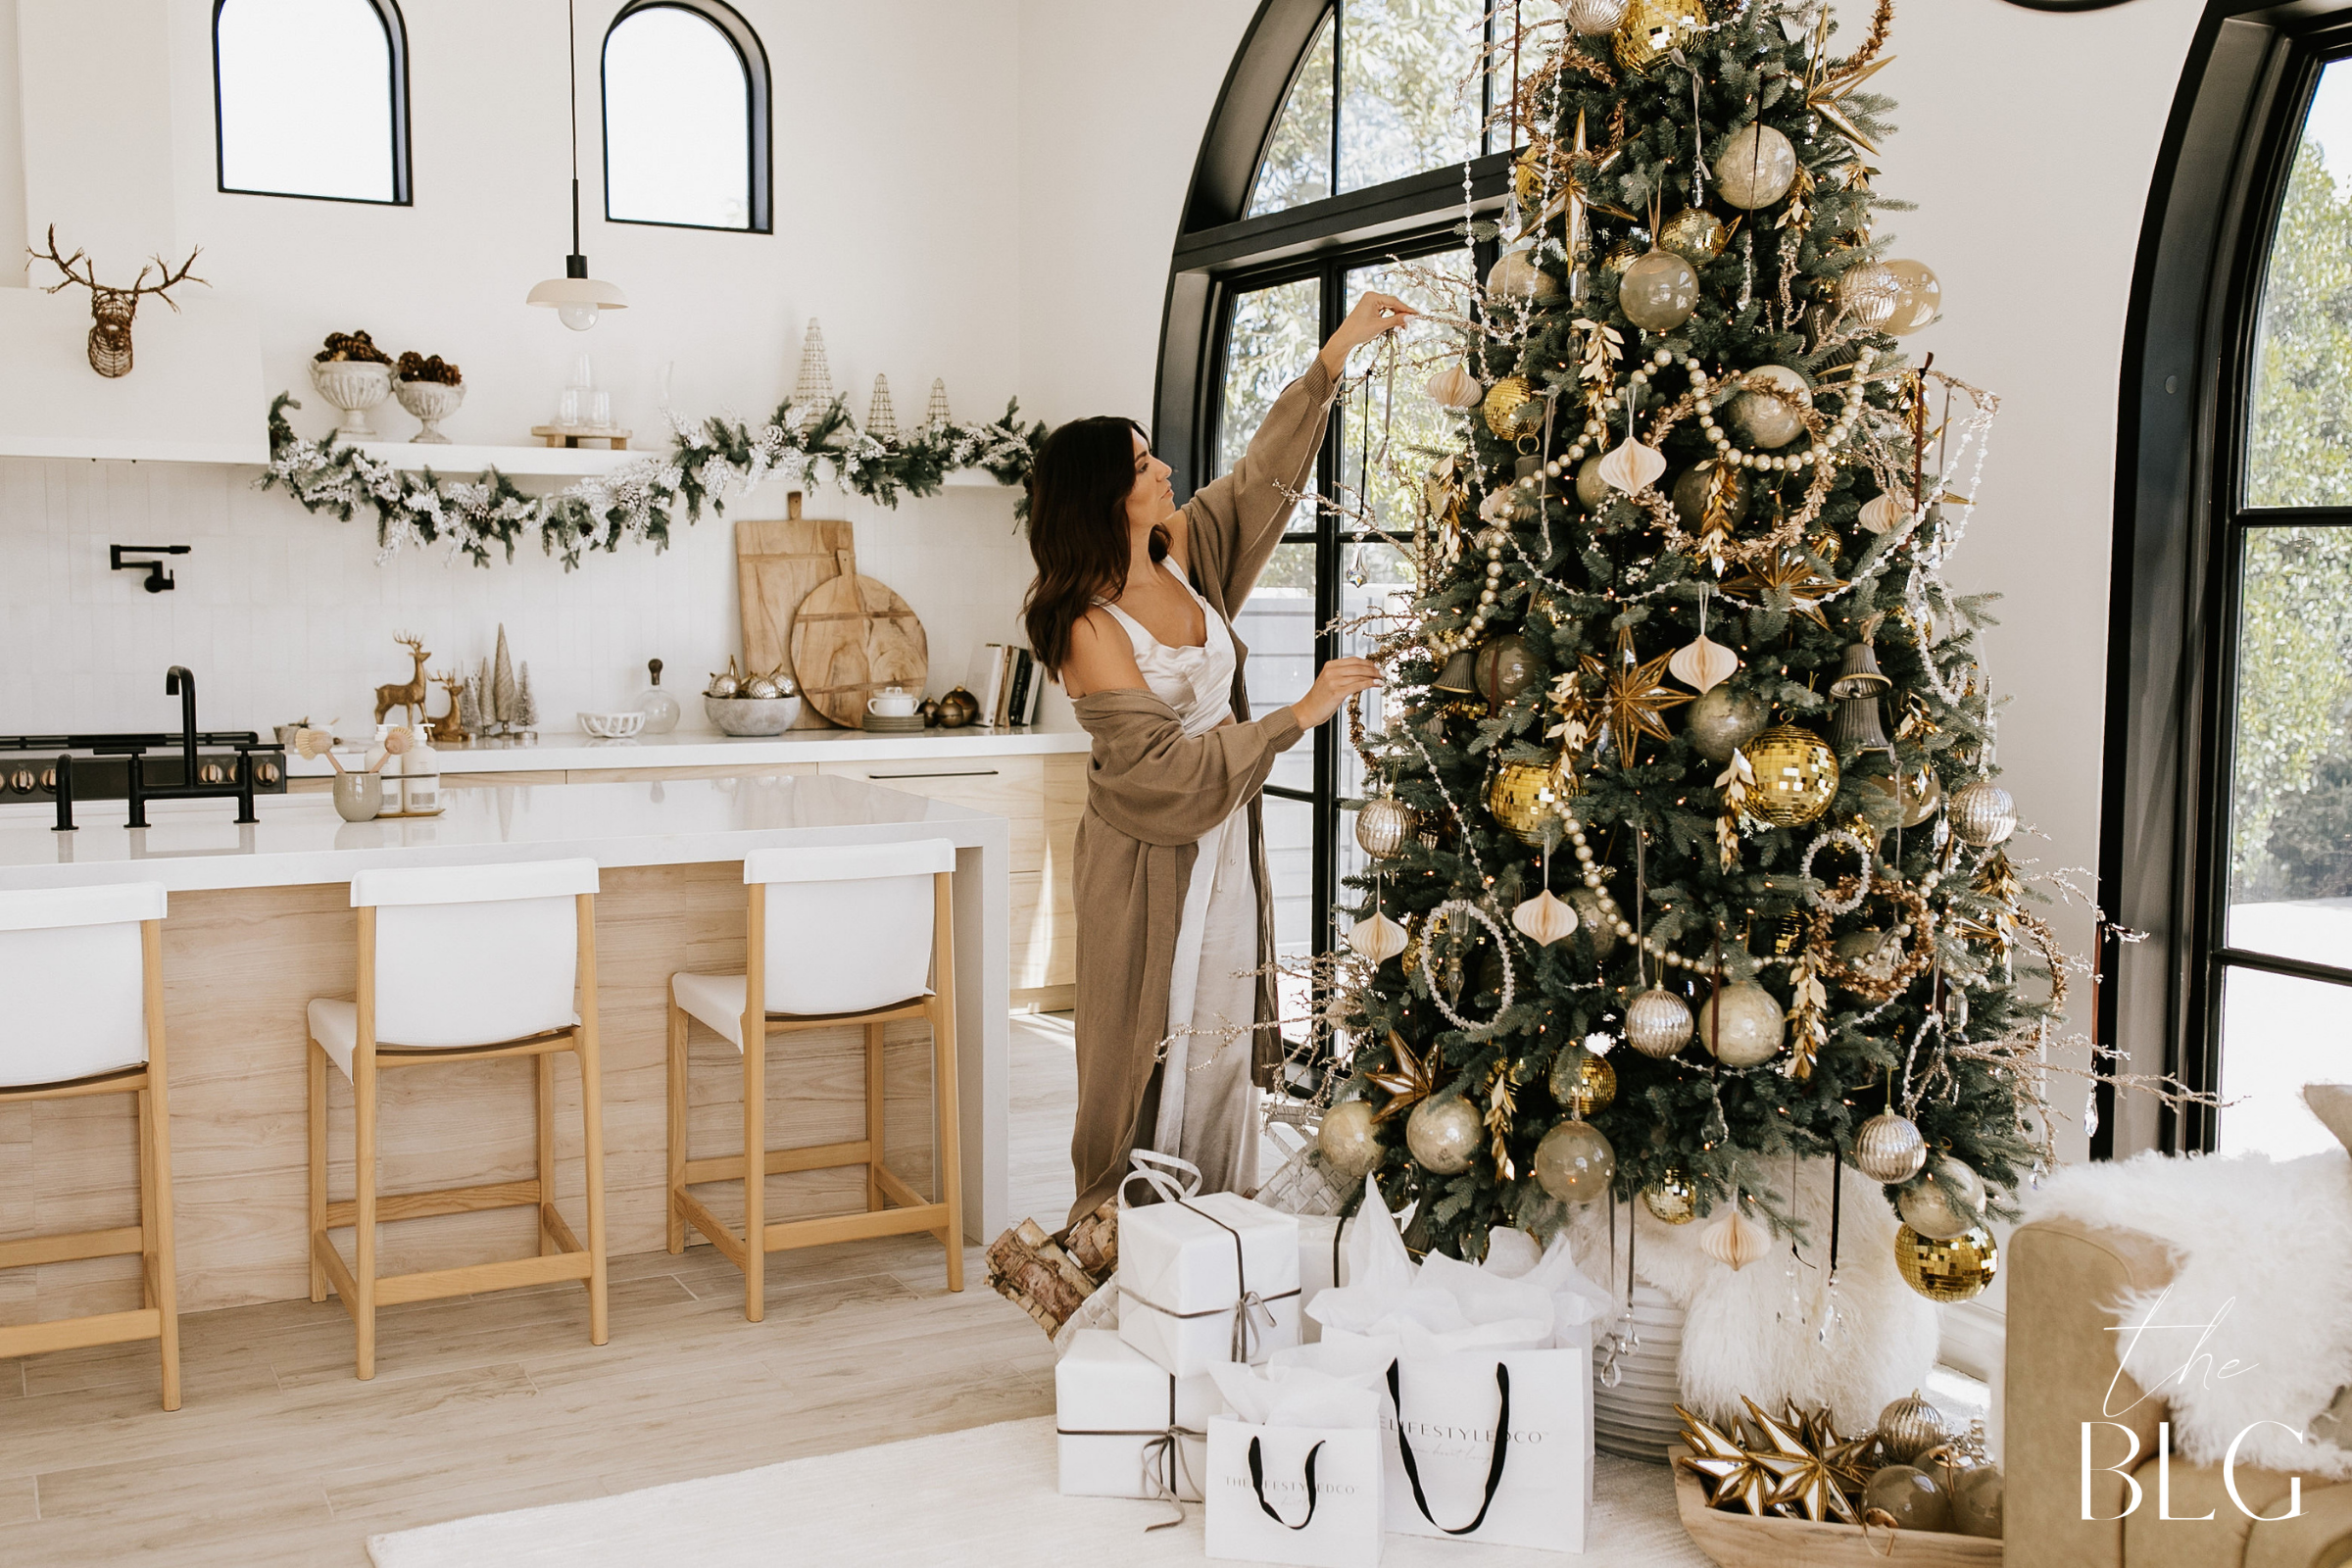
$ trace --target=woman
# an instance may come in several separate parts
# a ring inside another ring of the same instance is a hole
[[[1274,1017],[1272,977],[1251,974],[1272,959],[1271,919],[1262,875],[1257,793],[1279,754],[1378,679],[1377,665],[1358,658],[1330,661],[1298,702],[1250,722],[1241,669],[1247,653],[1229,623],[1270,559],[1313,465],[1347,355],[1415,314],[1391,295],[1366,293],[1302,375],[1283,391],[1236,466],[1176,508],[1165,465],[1131,419],[1096,416],[1061,425],[1040,450],[1031,480],[1030,542],[1039,570],[1024,610],[1033,652],[1065,688],[1093,740],[1087,806],[1076,840],[1078,1116],[1072,1146],[1079,1219],[1115,1191],[1136,1146],[1177,1155],[1201,1167],[1204,1191],[1250,1190],[1257,1184],[1255,1088],[1280,1060],[1279,1043],[1255,1028]]]

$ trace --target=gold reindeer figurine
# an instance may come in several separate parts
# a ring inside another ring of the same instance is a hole
[[[65,275],[61,282],[44,290],[52,295],[75,283],[91,290],[93,325],[88,335],[88,360],[94,371],[111,379],[128,374],[133,365],[131,327],[140,295],[153,293],[177,313],[180,309],[167,291],[184,280],[211,286],[189,270],[201,248],[194,249],[176,270],[157,257],[145,265],[129,289],[100,285],[94,278],[94,266],[78,248],[70,258],[59,255],[53,223],[49,228],[47,254],[27,250],[27,256],[53,263]],[[165,276],[159,284],[147,283],[150,268],[161,269]],[[82,271],[74,271],[74,263],[82,263]]]
[[[427,690],[425,670],[431,654],[422,648],[420,639],[397,632],[393,641],[409,650],[414,662],[413,675],[407,683],[379,685],[375,690],[374,723],[382,724],[393,708],[408,708],[410,720],[413,725],[424,718]]]
[[[468,738],[463,725],[462,699],[465,683],[462,678],[454,674],[430,676],[432,684],[439,686],[448,697],[449,707],[445,715],[427,720],[428,738],[433,745],[440,747],[463,747]]]

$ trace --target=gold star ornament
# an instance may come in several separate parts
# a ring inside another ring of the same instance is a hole
[[[1859,1515],[1827,1463],[1793,1424],[1775,1419],[1751,1398],[1744,1399],[1751,1423],[1761,1442],[1756,1447],[1741,1450],[1748,1460],[1772,1478],[1773,1489],[1766,1502],[1778,1512],[1807,1520],[1859,1524]]]
[[[1683,1443],[1691,1452],[1678,1457],[1676,1463],[1697,1475],[1707,1490],[1709,1507],[1729,1511],[1743,1511],[1758,1517],[1767,1517],[1777,1483],[1769,1472],[1758,1465],[1741,1444],[1678,1404],[1674,1407],[1684,1426]]]
[[[1746,574],[1723,583],[1721,590],[1727,597],[1744,594],[1763,601],[1768,608],[1786,599],[1787,612],[1807,617],[1826,630],[1830,629],[1820,604],[1830,594],[1846,586],[1844,582],[1820,572],[1802,553],[1783,551],[1771,562],[1751,564]]]
[[[1388,1093],[1392,1097],[1375,1114],[1375,1123],[1388,1120],[1410,1109],[1412,1105],[1429,1097],[1436,1087],[1434,1075],[1437,1053],[1433,1050],[1428,1057],[1417,1057],[1402,1037],[1392,1029],[1388,1034],[1388,1044],[1394,1059],[1391,1066],[1373,1070],[1366,1075],[1367,1081]]]
[[[1694,701],[1697,694],[1675,689],[1665,682],[1671,653],[1645,662],[1638,661],[1630,628],[1619,628],[1615,653],[1605,664],[1588,654],[1583,662],[1586,674],[1598,677],[1599,694],[1594,707],[1604,728],[1603,747],[1612,742],[1617,746],[1621,767],[1631,765],[1636,742],[1644,733],[1664,742],[1673,735],[1662,717],[1664,710]]]

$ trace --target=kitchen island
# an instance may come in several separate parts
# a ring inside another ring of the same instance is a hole
[[[219,800],[150,805],[151,827],[127,829],[122,802],[86,803],[76,832],[55,833],[42,807],[0,807],[0,891],[155,880],[170,890],[163,957],[182,1310],[308,1297],[304,1074],[307,1000],[354,994],[356,922],[347,894],[352,873],[375,867],[590,857],[603,868],[597,923],[610,1252],[617,1255],[663,1246],[665,992],[672,971],[741,972],[745,957],[742,858],[755,849],[949,838],[958,849],[954,909],[966,1232],[978,1240],[1006,1223],[1008,827],[1004,818],[848,777],[813,775],[455,789],[441,816],[343,823],[322,794],[265,799],[252,825]],[[533,1169],[530,1070],[495,1060],[386,1078],[379,1132],[383,1190],[527,1178]],[[135,1155],[131,1107],[107,1098],[0,1108],[0,1236],[128,1222]],[[852,1140],[862,1122],[862,1029],[853,1026],[777,1038],[768,1068],[770,1147]],[[531,1246],[529,1213],[505,1209],[403,1223],[385,1234],[386,1272],[448,1266]],[[886,1139],[893,1167],[926,1190],[932,1149],[927,1028],[893,1024],[886,1045]],[[34,1317],[110,1309],[137,1292],[133,1258],[43,1264],[11,1280]],[[740,1065],[733,1047],[697,1026],[691,1038],[690,1119],[695,1152],[721,1152],[740,1132]],[[770,1177],[770,1220],[863,1208],[863,1173],[856,1168]],[[560,1205],[579,1215],[576,1078],[560,1068]],[[349,1085],[330,1074],[330,1188],[351,1191]],[[741,1221],[719,1188],[704,1190],[723,1218]]]

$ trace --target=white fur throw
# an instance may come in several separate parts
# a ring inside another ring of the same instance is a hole
[[[1712,1215],[1678,1227],[1661,1224],[1638,1200],[1630,1206],[1640,1219],[1635,1260],[1639,1276],[1674,1298],[1685,1310],[1679,1381],[1685,1406],[1720,1419],[1740,1413],[1743,1395],[1776,1411],[1786,1400],[1828,1405],[1842,1432],[1869,1430],[1887,1403],[1925,1385],[1939,1344],[1937,1308],[1903,1283],[1892,1262],[1897,1222],[1879,1185],[1845,1167],[1836,1294],[1843,1331],[1826,1345],[1818,1331],[1830,1239],[1830,1161],[1806,1161],[1798,1180],[1796,1209],[1809,1239],[1796,1269],[1795,1301],[1807,1322],[1790,1317],[1789,1247],[1785,1236],[1765,1257],[1736,1272],[1700,1251],[1697,1241]],[[1606,1204],[1588,1205],[1577,1218],[1577,1255],[1595,1278],[1606,1271],[1609,1254]],[[1615,1291],[1622,1298],[1624,1258],[1621,1229]],[[1778,1196],[1788,1200],[1785,1165]]]
[[[2199,1464],[2219,1464],[2239,1433],[2238,1463],[2338,1479],[2352,1477],[2352,1450],[2334,1442],[2299,1439],[2352,1376],[2352,1156],[2330,1152],[2279,1162],[2261,1154],[2176,1157],[2150,1153],[2120,1162],[2068,1166],[2029,1198],[2028,1218],[2068,1217],[2086,1224],[2135,1230],[2164,1239],[2181,1260],[2168,1292],[2134,1294],[2112,1303],[2128,1370],[2143,1389],[2167,1401],[2177,1452]],[[2132,1336],[2132,1325],[2166,1325]]]

